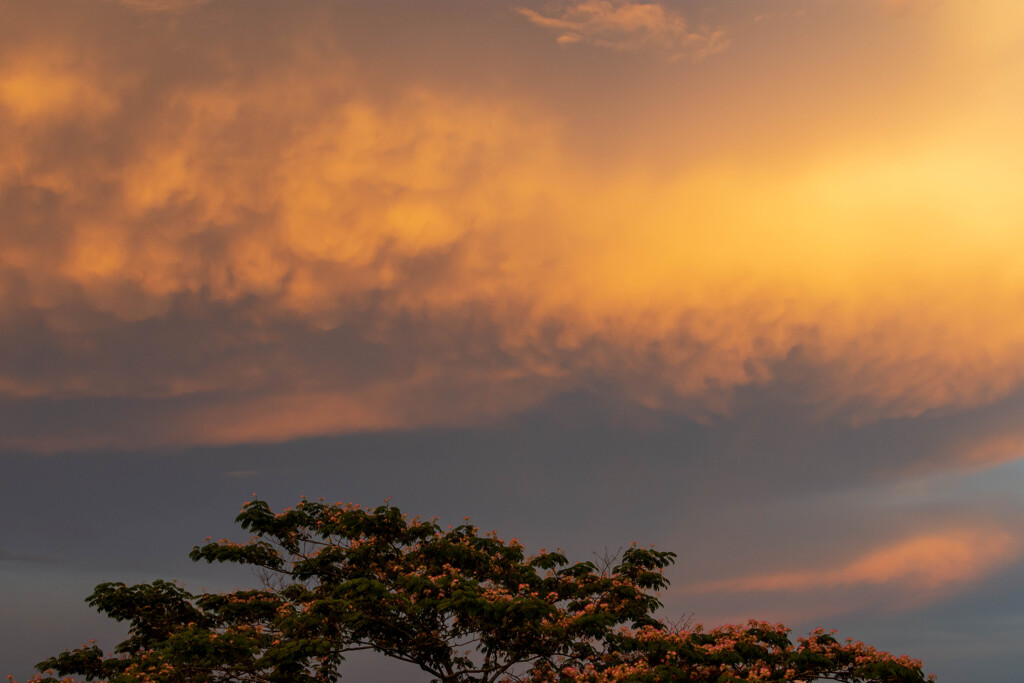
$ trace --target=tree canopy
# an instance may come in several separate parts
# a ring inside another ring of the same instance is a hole
[[[819,630],[793,643],[785,626],[757,622],[708,630],[672,628],[655,618],[659,591],[669,585],[663,572],[675,559],[674,553],[633,545],[604,567],[592,562],[572,562],[559,550],[528,555],[517,539],[506,541],[467,523],[444,529],[433,519],[410,518],[389,504],[368,510],[357,505],[305,500],[277,514],[261,499],[246,503],[236,521],[253,535],[248,542],[210,541],[191,550],[193,561],[237,563],[255,568],[263,578],[263,588],[193,595],[176,583],[161,581],[131,586],[120,583],[101,583],[86,601],[115,620],[128,622],[128,637],[107,654],[93,643],[40,662],[34,681],[107,681],[111,683],[325,683],[340,679],[346,654],[367,649],[417,666],[438,682],[457,683],[511,681],[550,683],[793,681],[833,680],[851,683],[914,683],[926,681],[920,661],[891,655]]]

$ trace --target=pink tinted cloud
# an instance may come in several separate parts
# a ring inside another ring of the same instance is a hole
[[[1017,559],[1021,550],[1021,541],[1016,535],[997,527],[967,527],[927,532],[869,550],[841,565],[828,567],[764,573],[692,584],[684,589],[688,594],[790,593],[820,590],[880,588],[895,601],[928,602],[962,590],[984,579]]]
[[[684,59],[699,60],[723,50],[729,44],[722,29],[693,29],[684,17],[656,2],[632,2],[628,0],[584,0],[579,2],[564,5],[545,13],[521,7],[517,10],[536,25],[557,32],[557,42],[561,44],[587,43],[619,51],[634,51],[644,49],[654,49],[665,53],[673,60]]]

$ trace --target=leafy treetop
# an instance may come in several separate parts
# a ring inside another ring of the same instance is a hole
[[[793,645],[785,628],[756,622],[706,631],[669,629],[651,615],[660,607],[657,592],[669,584],[662,573],[676,555],[633,545],[605,568],[590,562],[571,563],[560,550],[528,556],[516,538],[507,542],[468,523],[443,530],[434,519],[411,518],[389,504],[368,510],[357,505],[307,500],[276,514],[259,498],[245,504],[236,521],[253,535],[248,542],[214,541],[192,549],[192,560],[249,565],[263,576],[263,589],[193,595],[174,583],[161,581],[133,586],[114,583],[99,584],[87,602],[115,620],[129,622],[128,636],[108,655],[92,643],[41,662],[35,681],[55,682],[52,673],[114,683],[274,683],[329,682],[337,680],[347,652],[369,649],[419,667],[440,682],[610,683],[614,681],[805,681],[827,679],[857,683],[916,683],[925,681],[920,661],[894,657],[819,631]]]

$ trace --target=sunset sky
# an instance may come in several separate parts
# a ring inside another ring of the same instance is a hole
[[[303,495],[375,505],[388,499],[409,513],[473,522],[521,539],[529,550],[560,546],[578,560],[637,541],[677,552],[664,617],[690,616],[709,625],[760,617],[805,632],[819,625],[923,661],[942,683],[1019,683],[1024,632],[1024,4],[1017,0],[306,0],[0,0],[0,651],[1,675],[28,676],[32,663],[94,637],[108,645],[123,634],[82,602],[97,582],[179,578],[190,588],[230,589],[252,577],[187,561],[188,550],[209,535],[233,535],[236,510],[254,493],[282,508]],[[416,670],[359,659],[352,662],[351,680],[418,681]]]

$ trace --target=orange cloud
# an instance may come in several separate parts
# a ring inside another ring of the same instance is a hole
[[[958,449],[955,454],[958,464],[971,468],[985,468],[997,466],[1009,462],[1024,459],[1024,431],[1019,431],[1009,433],[993,434]]]
[[[81,56],[58,47],[47,49],[32,49],[19,54],[0,72],[0,107],[5,108],[12,122],[23,125],[58,120],[93,120],[110,115],[119,106],[116,84],[100,81],[103,77],[96,66],[84,61]]]
[[[301,15],[282,28],[273,16],[256,16],[223,46],[196,39],[190,52],[177,49],[183,36],[201,36],[211,4],[173,18],[174,30],[147,16],[152,34],[126,44],[105,41],[102,28],[54,29],[52,46],[7,42],[0,75],[0,129],[11,143],[0,164],[0,277],[0,321],[11,344],[0,364],[0,391],[5,397],[191,399],[224,419],[202,423],[175,417],[131,437],[162,442],[258,440],[391,427],[470,423],[524,409],[557,392],[601,384],[641,403],[702,418],[729,413],[736,388],[785,380],[795,363],[810,378],[800,389],[809,410],[861,422],[992,402],[1021,387],[1024,320],[1017,314],[1024,289],[1019,156],[1024,144],[1012,107],[996,108],[980,132],[972,108],[944,110],[944,125],[923,125],[898,143],[845,121],[825,150],[805,140],[797,126],[763,128],[782,140],[751,151],[731,123],[706,124],[721,143],[673,163],[614,153],[595,138],[590,159],[578,151],[565,113],[524,94],[475,95],[460,87],[374,81],[350,49],[315,31],[320,15]],[[659,5],[589,2],[536,22],[593,41],[650,37],[676,48],[686,22]],[[31,444],[32,437],[9,435],[7,444]],[[47,364],[24,361],[47,348]],[[121,22],[126,9],[111,4],[109,14]],[[664,127],[666,144],[681,132]]]
[[[888,586],[892,590],[916,594],[945,594],[981,580],[1015,560],[1020,555],[1021,543],[1016,536],[997,528],[966,528],[924,534],[873,550],[839,567],[764,574],[699,583],[688,586],[684,591],[696,594],[792,592],[870,585]]]
[[[682,16],[667,9],[657,2],[635,2],[631,0],[584,0],[560,8],[554,15],[549,16],[531,9],[521,7],[517,10],[536,25],[559,32],[557,40],[560,44],[587,43],[615,50],[628,51],[650,48],[665,52],[673,59],[687,58],[699,60],[723,50],[729,44],[723,30],[693,30]]]

